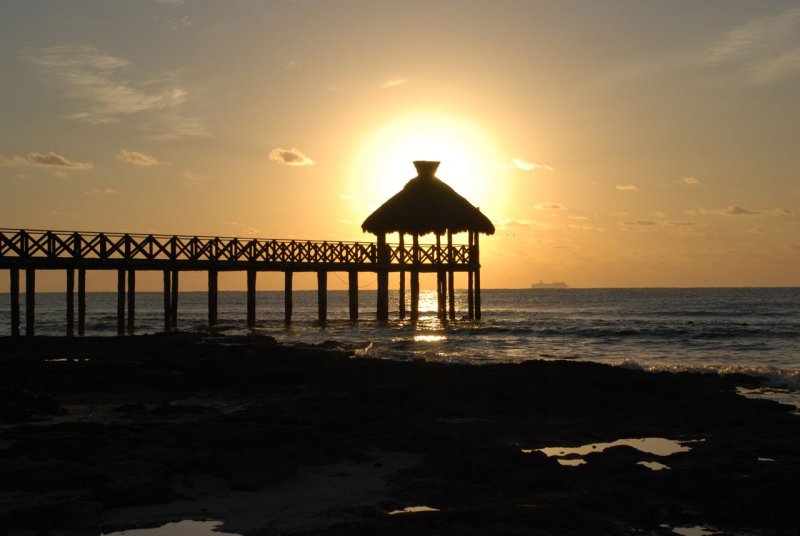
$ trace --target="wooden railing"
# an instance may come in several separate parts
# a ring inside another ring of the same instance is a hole
[[[370,242],[321,241],[174,235],[33,230],[0,228],[0,263],[8,265],[30,260],[75,261],[88,261],[96,267],[102,267],[103,260],[115,265],[120,261],[146,265],[148,260],[161,265],[165,262],[200,263],[257,263],[305,266],[309,267],[331,265],[359,265],[363,270],[378,264],[378,244]],[[389,264],[395,267],[418,265],[430,267],[443,264],[462,266],[470,265],[472,257],[469,245],[456,244],[452,246],[431,244],[411,245],[387,244]]]

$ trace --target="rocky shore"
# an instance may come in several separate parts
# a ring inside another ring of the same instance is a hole
[[[0,534],[96,534],[187,519],[220,521],[219,530],[241,534],[673,534],[675,528],[704,526],[728,534],[797,534],[800,527],[800,418],[793,407],[738,396],[736,386],[754,386],[757,380],[743,376],[649,373],[590,363],[545,361],[476,366],[354,358],[352,350],[333,343],[315,347],[283,347],[267,337],[205,337],[196,333],[137,337],[0,339]],[[549,457],[539,449],[643,438],[665,438],[678,447],[672,454],[656,453],[625,445]]]

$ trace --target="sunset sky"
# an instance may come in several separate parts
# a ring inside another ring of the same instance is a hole
[[[702,286],[799,286],[800,278],[800,9],[795,1],[526,1],[194,0],[64,1],[2,0],[0,8],[0,227],[339,240],[373,240],[359,228],[366,216],[415,175],[412,159],[442,160],[437,175],[478,206],[497,225],[496,235],[482,238],[483,284],[487,287],[528,287],[534,281],[564,281],[575,287]],[[8,274],[0,272],[0,291],[8,291]],[[63,287],[62,274],[41,289]],[[258,286],[271,289],[273,280],[267,277]]]

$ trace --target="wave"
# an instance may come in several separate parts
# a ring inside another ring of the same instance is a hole
[[[641,370],[647,372],[661,372],[680,373],[684,372],[725,375],[745,375],[763,380],[767,386],[793,390],[800,390],[800,370],[787,369],[771,366],[751,366],[735,364],[730,365],[712,364],[688,364],[684,365],[670,364],[644,364],[634,359],[627,358],[615,363],[619,367],[632,370]]]

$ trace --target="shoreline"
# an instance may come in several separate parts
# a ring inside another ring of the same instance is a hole
[[[535,534],[628,534],[635,529],[650,534],[670,534],[673,526],[709,526],[731,532],[753,530],[790,535],[800,524],[796,478],[800,473],[800,418],[791,406],[739,396],[736,387],[756,388],[761,382],[749,376],[639,371],[588,362],[540,360],[475,366],[418,361],[404,362],[350,357],[352,351],[329,345],[287,347],[267,337],[228,337],[213,343],[194,333],[125,337],[53,338],[0,339],[0,527],[88,533],[152,523],[152,512],[165,511],[158,520],[219,519],[221,530],[249,534],[492,533]],[[567,466],[537,450],[548,447],[572,447],[634,438],[662,438],[685,443],[687,451],[661,456],[624,445],[586,455],[582,466]],[[235,515],[225,510],[223,495],[238,494],[237,504],[248,505]],[[423,505],[439,511],[389,516],[388,512]],[[271,500],[277,505],[268,519],[255,515]],[[639,462],[669,466],[658,472]],[[294,496],[285,491],[305,481]]]

